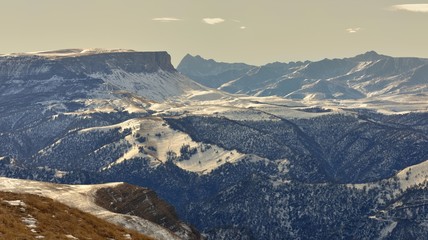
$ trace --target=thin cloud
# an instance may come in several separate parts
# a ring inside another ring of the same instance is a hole
[[[170,17],[161,17],[159,18],[155,18],[151,19],[154,21],[163,22],[168,22],[181,21],[181,19]]]
[[[202,20],[204,23],[212,25],[217,24],[224,22],[225,22],[225,19],[219,18],[203,18]]]
[[[347,32],[352,34],[355,33],[359,32],[362,28],[358,27],[354,28],[349,28],[345,29]]]
[[[245,26],[241,26],[240,29],[244,30],[244,29],[248,28]]]
[[[391,10],[396,11],[404,11],[413,12],[424,13],[428,13],[428,4],[403,4],[399,5],[395,5],[391,6]]]

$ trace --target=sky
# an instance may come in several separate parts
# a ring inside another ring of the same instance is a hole
[[[132,49],[140,51],[168,51],[171,55],[175,67],[186,53],[226,62],[242,62],[259,65],[277,61],[282,62],[312,60],[349,57],[373,50],[385,55],[396,56],[428,57],[428,0],[399,1],[395,0],[0,0],[0,53],[11,53],[76,48]]]

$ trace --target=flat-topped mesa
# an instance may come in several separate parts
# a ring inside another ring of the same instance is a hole
[[[4,55],[0,56],[0,95],[12,95],[18,98],[36,95],[42,97],[36,101],[58,100],[65,98],[70,99],[93,98],[93,94],[111,97],[110,94],[114,92],[126,91],[149,100],[158,101],[163,101],[169,98],[183,95],[190,91],[197,90],[204,90],[205,88],[179,73],[172,65],[170,56],[166,51],[154,52],[140,52],[129,50],[114,50],[92,49],[87,50],[75,49],[68,49],[55,51]],[[36,100],[32,96],[31,101]]]
[[[110,73],[115,70],[122,70],[131,73],[152,73],[161,70],[170,72],[174,72],[176,71],[172,64],[170,55],[166,51],[156,52],[144,52],[122,51],[118,51],[114,52],[97,52],[73,56],[62,57],[59,59],[65,66],[69,67],[75,71],[81,71],[87,74],[92,74],[101,72],[106,73]]]
[[[34,80],[41,79],[48,79],[54,76],[67,78],[98,73],[109,74],[117,70],[132,73],[152,73],[161,70],[171,72],[177,72],[172,64],[170,55],[166,51],[154,52],[138,52],[130,50],[116,50],[88,49],[84,50],[80,49],[68,49],[63,50],[44,52],[24,53],[16,54],[0,55],[0,80],[15,79],[23,80],[28,79]]]

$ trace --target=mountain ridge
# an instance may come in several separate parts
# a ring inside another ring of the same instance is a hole
[[[63,97],[78,98],[86,95],[101,94],[108,98],[113,97],[109,92],[124,90],[136,93],[149,100],[162,101],[168,98],[181,95],[188,91],[205,89],[202,86],[178,73],[171,63],[171,57],[166,51],[158,52],[112,51],[103,50],[75,52],[71,50],[62,50],[64,51],[49,52],[50,57],[43,56],[45,54],[34,53],[12,56],[0,56],[0,83],[4,86],[0,87],[0,95],[4,89],[3,95],[16,95],[23,94],[28,95],[36,92],[45,91],[52,95],[59,94]],[[74,91],[70,91],[69,86],[74,82],[80,82],[74,88]],[[63,55],[56,57],[57,52]],[[11,87],[15,90],[10,91]]]
[[[224,75],[227,68],[227,63],[217,63],[212,59],[209,65],[202,57],[191,59],[190,55],[183,59],[177,69],[182,73],[202,84],[231,93],[237,93],[258,96],[278,96],[291,99],[310,101],[326,100],[365,99],[375,96],[396,96],[405,94],[422,93],[428,91],[426,74],[428,63],[428,59],[420,58],[403,57],[397,58],[379,54],[373,51],[368,52],[347,58],[324,59],[319,61],[292,62],[286,63],[271,63],[261,66],[255,66],[251,69],[246,69],[232,76]],[[211,72],[209,67],[205,72],[198,72],[196,78],[191,66],[194,61],[196,69],[202,70],[196,66],[204,64],[214,69],[223,68],[225,72]]]
[[[248,65],[244,63],[236,63],[228,64],[230,63],[217,62],[211,58],[207,60],[198,55],[194,56],[187,54],[179,64],[176,69],[180,72],[188,72],[194,69],[199,69],[188,76],[192,79],[202,81],[201,83],[209,87],[216,88],[225,82],[221,80],[223,78],[235,78],[253,68],[255,66]],[[219,79],[211,78],[205,79],[205,77],[213,75],[220,75],[220,79]]]
[[[91,184],[109,182],[124,182],[153,189],[163,199],[174,205],[179,217],[194,225],[210,239],[341,239],[359,235],[363,239],[381,238],[390,224],[374,219],[384,209],[409,189],[397,185],[410,186],[413,178],[406,168],[411,168],[417,182],[422,182],[428,155],[427,101],[417,89],[424,85],[426,67],[422,60],[386,58],[369,52],[359,60],[336,59],[317,62],[275,63],[260,67],[238,66],[239,72],[225,64],[211,72],[235,77],[230,86],[257,96],[232,94],[202,86],[176,71],[159,70],[151,73],[142,71],[141,63],[131,62],[141,68],[136,72],[126,63],[137,53],[125,52],[53,59],[48,67],[38,63],[40,56],[21,56],[31,64],[21,64],[16,72],[28,77],[19,79],[6,71],[2,74],[13,78],[0,78],[0,172],[5,176],[72,184]],[[129,190],[139,194],[144,192],[125,186],[107,190],[104,203],[118,214],[130,212],[135,199],[128,197]],[[180,228],[166,207],[166,213],[153,216],[150,205],[142,204],[135,212],[165,223],[173,229]],[[288,98],[272,96],[261,97],[281,90],[300,98]],[[401,84],[415,88],[415,92],[393,93]],[[110,58],[116,54],[128,55],[123,62]],[[411,223],[417,233],[423,236],[423,226]],[[68,69],[61,65],[64,59],[70,62]],[[360,99],[349,99],[352,93]],[[365,88],[374,96],[365,95]],[[89,66],[86,58],[94,59]],[[217,85],[228,86],[218,80]],[[75,50],[56,53],[67,54]],[[403,68],[413,70],[402,73]],[[3,66],[10,67],[5,59]]]

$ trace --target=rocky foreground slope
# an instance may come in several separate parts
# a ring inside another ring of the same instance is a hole
[[[138,232],[123,228],[96,217],[92,215],[60,203],[49,198],[31,194],[22,194],[7,192],[0,192],[0,238],[3,239],[101,239],[112,239],[123,240],[127,239],[144,240],[154,239]]]
[[[115,183],[96,185],[64,185],[24,180],[5,178],[0,178],[0,190],[8,199],[15,197],[16,202],[19,206],[23,205],[33,205],[38,203],[28,199],[34,199],[38,201],[54,203],[63,209],[65,205],[76,210],[70,214],[70,218],[74,216],[74,212],[82,212],[93,215],[92,220],[98,218],[106,227],[109,226],[105,221],[121,226],[123,228],[115,227],[119,229],[125,228],[133,231],[128,233],[137,232],[142,233],[154,239],[201,239],[200,234],[192,227],[179,220],[175,213],[174,208],[157,197],[153,191],[143,188],[121,183]],[[46,208],[40,209],[36,209],[33,211],[42,211],[46,214],[57,214],[55,208],[49,209],[45,202]],[[57,223],[61,225],[61,221],[69,221],[63,213]],[[90,227],[99,234],[105,228]],[[92,235],[82,232],[77,234],[86,238]],[[135,239],[139,239],[142,237],[137,234]],[[116,204],[124,207],[117,209]],[[7,227],[7,223],[3,222],[3,227]],[[124,234],[128,234],[124,230],[120,230]],[[123,236],[118,239],[125,239]]]

